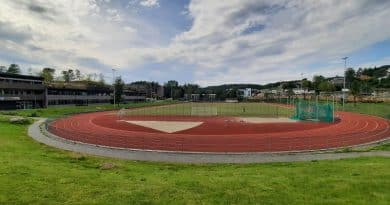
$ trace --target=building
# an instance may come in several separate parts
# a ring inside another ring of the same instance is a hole
[[[250,88],[246,88],[244,89],[239,89],[238,91],[240,96],[244,98],[250,98],[252,95],[252,89]]]
[[[23,75],[0,73],[0,109],[20,109],[43,108],[48,106],[65,105],[80,105],[112,103],[113,95],[113,87],[109,85],[103,85],[97,82],[85,81],[73,81],[69,83],[61,82],[55,82],[45,85],[42,77]],[[164,94],[164,90],[162,86],[157,85],[153,87],[138,84],[125,86],[122,98],[124,102],[145,101],[149,98],[162,99]]]
[[[344,77],[336,76],[337,77],[328,78],[328,81],[332,84],[339,87],[343,87],[344,83]]]
[[[126,101],[143,101],[147,99],[163,99],[164,97],[164,87],[154,82],[140,81],[136,82],[134,82],[126,85],[124,90],[124,94],[123,99]]]
[[[80,82],[65,83],[61,82],[53,83],[47,85],[47,103],[49,106],[56,105],[85,105],[97,103],[101,104],[106,103],[110,103],[112,98],[111,93],[112,95],[112,90],[111,86],[103,85],[93,82],[88,82],[78,81]]]
[[[43,78],[34,76],[21,75],[4,73],[0,73],[0,109],[21,109],[42,108],[47,106],[46,101],[46,88],[43,82]]]
[[[146,101],[147,95],[147,90],[143,89],[139,89],[141,88],[138,86],[125,85],[123,93],[122,98],[124,101],[125,102],[133,102],[142,101]]]

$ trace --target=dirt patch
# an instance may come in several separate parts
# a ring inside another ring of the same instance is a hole
[[[108,170],[116,168],[116,165],[113,163],[104,163],[100,165],[100,169],[103,170]]]

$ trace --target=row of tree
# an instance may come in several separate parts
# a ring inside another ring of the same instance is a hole
[[[76,69],[75,70],[71,69],[61,71],[61,75],[59,77],[55,78],[55,76],[56,70],[52,68],[47,67],[42,69],[42,70],[38,75],[44,78],[45,83],[51,83],[55,81],[62,81],[68,83],[74,81],[85,81],[90,82],[94,81],[99,83],[103,85],[105,84],[104,75],[102,74],[96,75],[98,74],[89,74],[85,75],[80,72],[80,70]]]
[[[35,74],[35,75],[43,77],[45,83],[51,83],[55,81],[60,82],[62,81],[68,83],[74,81],[90,81],[90,82],[94,81],[104,85],[105,83],[104,76],[102,73],[98,74],[94,73],[95,74],[82,74],[80,70],[76,69],[74,69],[62,70],[59,76],[56,76],[56,71],[54,68],[46,67],[39,72]],[[18,64],[10,64],[8,67],[4,66],[0,66],[0,73],[17,74],[22,74],[20,67]],[[32,72],[30,68],[29,74],[32,75]]]
[[[0,73],[16,74],[21,74],[21,70],[19,66],[20,65],[14,64],[10,64],[8,67],[8,68],[5,66],[0,66]]]
[[[250,88],[259,90],[264,89],[282,89],[286,90],[291,94],[293,94],[292,89],[297,88],[301,88],[305,90],[313,90],[318,94],[321,92],[328,92],[341,91],[344,85],[331,82],[331,78],[327,78],[321,75],[315,75],[312,80],[307,79],[290,81],[271,83],[263,85],[253,84],[231,84],[216,86],[211,86],[202,88],[196,84],[188,84],[180,85],[176,80],[170,80],[164,84],[164,97],[176,99],[182,98],[186,94],[209,94],[211,93],[216,94],[216,99],[236,98],[240,97],[238,89]],[[345,84],[346,88],[350,89],[351,94],[356,97],[361,94],[368,94],[372,92],[377,88],[390,88],[390,76],[388,76],[388,69],[390,69],[389,64],[384,66],[371,68],[360,68],[356,71],[352,68],[348,68],[345,72]]]

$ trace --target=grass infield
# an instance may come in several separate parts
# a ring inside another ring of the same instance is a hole
[[[349,103],[345,104],[345,106],[344,110],[348,112],[353,112],[365,114],[373,115],[389,119],[390,121],[390,103],[388,102],[385,102],[381,103],[356,103],[356,105],[353,103]],[[336,110],[342,110],[342,107],[339,103],[336,108]]]
[[[216,115],[221,116],[247,116],[270,117],[291,117],[294,113],[294,109],[278,105],[266,103],[221,103],[218,102],[214,103],[184,103],[164,106],[158,107],[147,107],[140,109],[130,110],[126,112],[126,115],[162,115],[197,116],[212,116]]]
[[[88,112],[94,112],[101,111],[114,110],[124,108],[138,108],[148,106],[157,106],[173,104],[178,103],[175,101],[158,101],[154,102],[142,102],[136,103],[120,104],[119,106],[115,106],[111,104],[96,104],[85,106],[65,106],[51,107],[43,109],[30,109],[22,110],[4,111],[0,111],[0,115],[15,115],[27,117],[39,117],[54,118],[61,117],[65,115],[75,114],[79,113]]]

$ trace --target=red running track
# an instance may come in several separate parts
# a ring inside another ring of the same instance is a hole
[[[203,117],[169,116],[137,116],[127,117],[123,120],[152,120],[157,121],[161,120],[168,121],[203,121],[201,126],[170,134],[121,121],[113,112],[98,112],[96,113],[80,114],[57,120],[49,124],[48,131],[65,139],[87,143],[114,147],[151,150],[199,152],[269,152],[315,150],[349,146],[372,142],[389,138],[390,134],[390,121],[382,118],[354,113],[342,112],[337,113],[340,119],[335,123],[298,122],[294,123],[245,123],[232,117]]]

